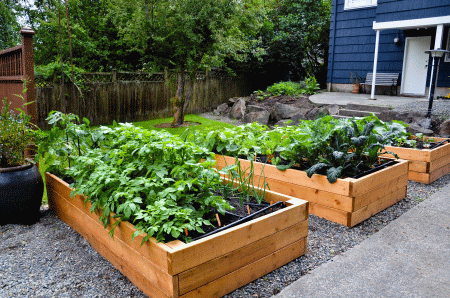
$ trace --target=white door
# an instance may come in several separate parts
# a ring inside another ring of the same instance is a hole
[[[431,40],[431,36],[424,36],[420,37],[410,37],[406,38],[403,68],[402,76],[401,93],[408,95],[418,95],[422,96],[425,95],[427,72],[429,55],[424,52],[430,49]]]

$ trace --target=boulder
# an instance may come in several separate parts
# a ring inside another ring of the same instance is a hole
[[[229,114],[230,118],[239,119],[243,119],[246,113],[246,106],[245,99],[241,98],[239,98],[233,105]]]
[[[256,112],[251,112],[245,115],[243,121],[245,123],[250,123],[257,122],[264,125],[267,125],[269,121],[270,113],[266,110],[262,110],[264,111]]]
[[[294,125],[291,119],[283,119],[279,121],[274,124],[274,126],[285,126]]]
[[[438,131],[440,136],[446,138],[450,137],[450,119],[447,119],[440,125]]]
[[[306,118],[309,120],[314,120],[330,114],[327,108],[328,107],[314,107],[310,112],[306,114]]]
[[[412,123],[421,120],[425,118],[425,114],[424,113],[416,112],[398,112],[391,110],[387,111],[384,111],[380,113],[379,118],[381,120],[387,122],[394,120],[402,121],[406,123]]]
[[[272,111],[271,116],[277,121],[279,121],[283,119],[288,119],[290,118],[295,114],[300,111],[300,109],[291,105],[283,104],[278,102],[272,107]]]
[[[224,103],[220,105],[212,112],[216,115],[224,115],[228,113],[229,108],[228,103]]]
[[[334,104],[332,105],[328,105],[327,108],[330,115],[338,115],[339,113],[339,109],[340,109],[339,105]]]
[[[251,104],[247,105],[246,110],[248,113],[257,112],[268,111],[268,109],[267,108],[256,105],[249,105]]]
[[[310,109],[304,108],[306,109],[300,109],[300,111],[293,115],[293,116],[289,119],[293,121],[291,125],[295,125],[299,123],[300,120],[306,120],[308,119],[306,115],[312,110]]]
[[[434,134],[433,130],[425,128],[421,126],[417,123],[412,123],[407,129],[407,131],[413,134],[421,133],[424,135],[432,135]]]

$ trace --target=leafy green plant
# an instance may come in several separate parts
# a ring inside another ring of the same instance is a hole
[[[267,88],[266,92],[274,96],[284,95],[291,96],[291,95],[296,96],[302,93],[302,85],[299,83],[288,81],[286,82],[280,82],[272,85]]]
[[[356,72],[350,72],[350,80],[352,84],[360,84],[364,79],[364,78],[357,74],[359,73]]]
[[[320,89],[320,87],[315,77],[313,76],[309,76],[309,77],[305,79],[304,83],[305,87],[300,93],[312,95],[310,94],[316,94]]]
[[[25,164],[25,156],[24,154],[25,150],[29,149],[36,139],[36,131],[37,127],[31,122],[31,116],[26,114],[23,109],[18,108],[19,114],[15,114],[11,108],[11,104],[6,97],[3,101],[3,106],[0,112],[0,168],[4,168],[17,166]],[[26,82],[24,82],[23,94],[26,92]],[[23,100],[24,101],[23,95],[15,95]],[[30,103],[26,103],[21,106],[24,107]]]

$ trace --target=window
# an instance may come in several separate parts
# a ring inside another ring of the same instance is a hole
[[[345,0],[345,4],[344,9],[354,9],[367,7],[376,6],[377,4],[377,0]]]

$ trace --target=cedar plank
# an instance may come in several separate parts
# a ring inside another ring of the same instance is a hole
[[[352,191],[351,196],[354,197],[367,192],[380,186],[387,182],[407,173],[408,169],[409,162],[406,160],[395,160],[399,163],[384,169],[378,171],[358,179],[354,179],[352,183],[353,187]]]
[[[429,162],[421,161],[414,161],[410,160],[409,167],[409,171],[419,172],[426,173],[428,172],[429,164],[430,164]]]
[[[140,254],[116,237],[111,238],[100,223],[90,217],[58,194],[54,193],[49,198],[52,210],[62,220],[70,226],[87,240],[92,246],[98,252],[106,259],[117,269],[130,279],[135,285],[151,297],[175,297],[178,295],[177,290],[177,279],[162,271],[150,262],[145,260]],[[165,291],[169,292],[168,296]]]
[[[434,162],[433,161],[438,159],[444,156],[450,155],[450,143],[447,143],[443,145],[431,150],[430,155],[430,161]]]
[[[450,155],[446,155],[431,161],[430,164],[429,168],[429,173],[431,173],[449,164],[450,164]]]
[[[220,297],[266,274],[297,258],[306,252],[306,239],[302,239],[257,261],[235,271],[186,294],[182,296],[182,298],[215,297]]]
[[[355,198],[354,211],[355,211],[376,201],[403,187],[407,186],[408,180],[408,175],[406,172],[405,174],[390,181],[388,183],[384,184],[377,188],[368,192],[358,196]]]
[[[410,180],[426,184],[429,184],[430,182],[430,174],[428,173],[422,173],[410,171],[408,173],[408,180]]]
[[[179,274],[179,283],[180,295],[184,294],[221,277],[238,269],[256,261],[297,241],[307,237],[308,231],[308,222],[307,220],[300,223],[274,234],[227,254]]]
[[[397,154],[400,159],[419,161],[423,161],[427,162],[430,161],[430,154],[431,150],[425,149],[404,148],[400,147],[389,146],[385,146],[385,151],[390,151]],[[385,155],[381,155],[381,157],[392,157],[392,155],[388,154],[383,154]]]
[[[333,184],[329,183],[326,177],[327,176],[314,174],[311,178],[307,177],[306,172],[292,169],[288,169],[285,171],[278,170],[274,165],[264,164],[257,162],[253,162],[254,168],[254,173],[259,176],[259,173],[264,172],[264,176],[272,179],[304,186],[330,192],[346,196],[349,196],[350,191],[350,184],[351,178],[340,178]],[[220,155],[216,155],[216,167],[220,169],[227,165],[234,164],[235,158]],[[239,159],[242,168],[248,172],[250,167],[250,161],[242,159]]]
[[[307,205],[303,201],[299,201],[301,205],[292,205],[280,210],[218,233],[190,243],[184,246],[172,247],[173,251],[169,256],[169,274],[174,275],[192,268],[223,255],[266,237],[272,234],[305,220],[304,216],[306,212]],[[288,202],[296,202],[296,198]],[[227,245],[222,244],[227,243]]]
[[[347,226],[349,225],[350,212],[344,211],[314,203],[310,203],[309,208],[309,213],[328,220]]]
[[[385,209],[403,199],[406,197],[407,187],[405,186],[381,199],[376,201],[371,204],[364,207],[352,213],[350,219],[350,228],[370,217]]]
[[[429,183],[431,183],[445,175],[449,173],[450,173],[450,164],[448,164],[443,167],[434,171],[431,173],[430,174]]]

